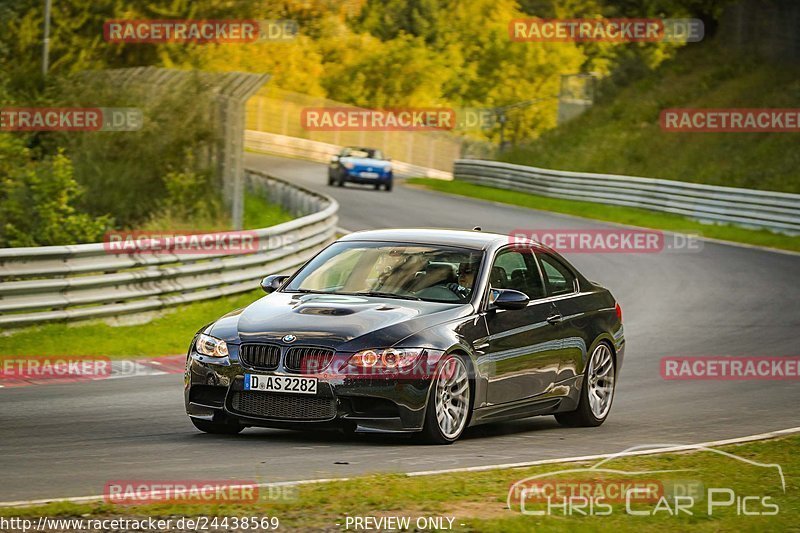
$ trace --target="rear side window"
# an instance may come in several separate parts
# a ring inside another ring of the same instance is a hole
[[[545,253],[536,253],[539,259],[542,267],[542,271],[544,278],[544,282],[547,289],[548,295],[553,296],[573,293],[575,285],[575,277],[569,269],[562,263],[554,257]]]

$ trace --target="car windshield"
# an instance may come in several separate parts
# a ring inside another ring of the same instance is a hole
[[[438,245],[433,245],[354,241],[334,243],[317,256],[301,270],[287,286],[284,292],[306,292],[347,295],[381,296],[391,298],[456,303],[465,303],[470,300],[483,253],[479,251]]]
[[[356,148],[352,148],[344,152],[344,156],[358,158],[368,158],[373,159],[380,160],[384,159],[381,151],[376,149]]]

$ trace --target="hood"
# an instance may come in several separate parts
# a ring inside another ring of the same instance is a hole
[[[389,346],[425,328],[472,312],[471,304],[455,304],[343,295],[302,294],[275,292],[258,300],[245,308],[226,315],[208,328],[206,333],[233,343],[254,342],[280,342],[284,335],[291,334],[297,337],[294,345],[313,345],[330,347],[342,351],[356,351],[368,347]]]

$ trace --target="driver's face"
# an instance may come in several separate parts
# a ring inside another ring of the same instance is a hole
[[[472,273],[465,270],[461,270],[459,274],[459,285],[466,288],[471,288],[473,283],[474,277]]]

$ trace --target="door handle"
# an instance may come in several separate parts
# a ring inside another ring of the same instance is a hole
[[[555,314],[546,318],[546,321],[551,324],[555,324],[559,323],[563,320],[563,316],[560,314]]]

